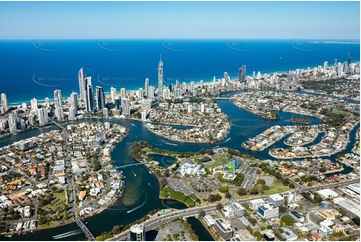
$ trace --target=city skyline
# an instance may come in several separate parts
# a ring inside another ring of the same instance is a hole
[[[66,38],[75,39],[110,38],[143,39],[159,39],[163,38],[196,39],[238,38],[253,39],[290,39],[294,38],[307,39],[359,39],[360,31],[359,14],[359,2],[221,2],[109,2],[105,3],[93,2],[0,2],[0,39],[44,38],[55,39],[62,39]],[[26,18],[26,23],[22,20]]]

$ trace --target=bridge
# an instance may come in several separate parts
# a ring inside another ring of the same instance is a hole
[[[141,163],[137,162],[139,163],[134,163],[121,166],[117,166],[116,168],[120,169],[129,167],[145,165],[145,164],[149,164],[149,162],[139,162]]]
[[[88,240],[92,241],[96,241],[95,237],[94,237],[90,231],[85,225],[78,217],[74,216],[73,218],[76,223],[80,228],[86,236]]]
[[[229,100],[232,98],[230,97],[217,97],[214,99],[219,100]]]

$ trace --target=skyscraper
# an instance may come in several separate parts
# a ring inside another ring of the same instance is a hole
[[[103,88],[99,86],[97,86],[96,89],[96,100],[97,110],[100,111],[105,107],[105,96]],[[113,103],[115,103],[115,97],[113,102],[112,100]]]
[[[70,103],[69,112],[68,119],[71,120],[75,120],[77,114],[78,108],[78,99],[77,94],[76,92],[72,92],[69,98],[69,105]]]
[[[126,96],[126,89],[125,88],[121,88],[120,95],[121,98],[125,98]]]
[[[89,112],[93,112],[94,110],[94,99],[93,86],[91,84],[87,84],[87,86],[85,102],[86,111]]]
[[[327,71],[328,61],[326,61],[324,62],[323,71],[326,72]]]
[[[154,98],[155,88],[156,87],[150,86],[148,89],[148,98],[153,99]]]
[[[229,79],[228,72],[224,72],[224,77],[225,83],[228,83]]]
[[[54,98],[55,110],[55,114],[56,118],[60,120],[64,118],[63,109],[62,101],[62,97],[61,90],[60,91],[59,89],[54,91]]]
[[[48,110],[45,108],[41,108],[37,110],[38,113],[39,125],[42,126],[48,123]]]
[[[246,70],[246,65],[243,65],[238,71],[238,81],[241,82],[245,82]]]
[[[10,113],[8,122],[9,126],[9,129],[10,133],[14,134],[15,132],[16,134],[17,129],[16,114],[15,112],[17,111],[14,111]]]
[[[85,100],[86,96],[86,89],[85,78],[83,70],[83,68],[80,68],[79,72],[78,73],[79,89],[80,94],[80,98],[83,100]]]
[[[4,111],[5,112],[9,111],[8,110],[8,104],[7,97],[5,93],[2,93],[1,96],[1,104]]]
[[[37,111],[38,107],[38,102],[36,98],[33,98],[31,101],[31,110],[35,112]]]
[[[143,99],[144,97],[143,93],[143,89],[141,88],[139,88],[139,90],[137,92],[138,99]]]
[[[113,104],[115,104],[116,90],[117,89],[113,87],[112,86],[110,90],[111,94],[111,100]]]
[[[351,63],[352,57],[349,53],[348,55],[348,59],[347,66],[349,67]]]
[[[128,115],[126,116],[130,115],[130,106],[129,99],[127,98],[122,98],[121,101],[122,114],[124,115]]]
[[[72,92],[69,98],[70,107],[77,111],[78,111],[78,99],[77,94],[76,92]]]
[[[158,95],[161,96],[163,92],[163,64],[161,56],[160,55],[160,60],[158,66]]]
[[[146,78],[145,81],[145,91],[144,89],[145,93],[145,97],[146,95],[148,98],[149,87],[149,78]]]

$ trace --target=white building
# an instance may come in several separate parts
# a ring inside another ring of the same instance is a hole
[[[207,226],[213,226],[215,223],[214,219],[209,215],[205,215],[204,217],[205,223],[206,221]]]
[[[334,198],[339,196],[339,194],[334,191],[330,189],[325,189],[317,191],[318,194],[322,196],[323,200],[324,199]]]
[[[230,218],[234,216],[235,212],[232,207],[231,205],[226,205],[222,208],[222,212],[225,217],[226,218]]]
[[[254,199],[256,200],[251,200],[249,203],[251,208],[254,210],[258,210],[258,207],[266,203],[264,201],[263,199]]]
[[[270,204],[265,204],[258,207],[258,212],[261,216],[262,217],[267,220],[272,220],[270,219],[278,218],[279,214],[279,207],[272,203],[268,203]]]
[[[234,202],[231,204],[235,214],[238,217],[240,217],[244,215],[245,209],[239,202]]]
[[[273,194],[275,195],[270,195],[269,197],[269,201],[270,203],[274,203],[275,205],[279,206],[284,204],[284,197],[279,194]]]

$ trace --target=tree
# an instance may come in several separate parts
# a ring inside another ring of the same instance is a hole
[[[239,188],[237,191],[237,194],[241,196],[243,196],[247,195],[247,191],[243,188]]]
[[[290,215],[287,214],[281,217],[281,222],[285,223],[287,226],[293,226],[295,221]]]
[[[121,232],[122,228],[120,225],[115,225],[112,229],[112,233],[115,234],[117,234]]]
[[[200,210],[198,214],[199,219],[200,218],[203,218],[206,214],[204,210]]]
[[[286,212],[287,211],[287,207],[282,205],[279,207],[279,212],[282,213]]]
[[[218,194],[211,194],[209,195],[207,201],[208,199],[208,202],[212,203],[218,201],[219,201],[223,198]]]
[[[228,192],[226,192],[226,195],[225,195],[227,199],[229,199],[233,196]]]
[[[282,183],[284,186],[288,186],[290,183],[289,179],[287,178],[285,178]]]
[[[347,215],[347,211],[345,209],[341,209],[340,212],[340,213],[342,216],[346,216]]]
[[[223,209],[223,205],[220,203],[219,202],[216,206],[216,209],[219,210]]]
[[[360,218],[361,217],[357,216],[352,219],[352,220],[356,225],[360,226]]]
[[[227,193],[229,190],[229,188],[225,187],[219,187],[219,191],[223,193]]]

